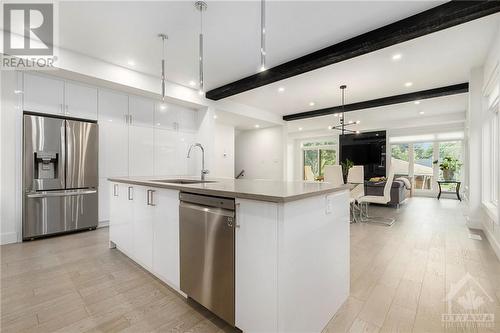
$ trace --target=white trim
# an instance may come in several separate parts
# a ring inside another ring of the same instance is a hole
[[[10,244],[13,243],[17,243],[18,241],[18,233],[16,232],[9,232],[5,233],[1,233],[0,236],[0,245]]]
[[[494,204],[487,202],[482,202],[482,205],[485,212],[487,216],[497,224],[499,224],[499,222],[497,210],[497,206],[494,205]]]
[[[500,260],[500,243],[496,240],[494,236],[487,227],[483,227],[482,229],[487,239],[494,251],[498,259]]]
[[[104,220],[106,221],[99,221],[98,224],[97,228],[102,228],[109,227],[109,220]]]

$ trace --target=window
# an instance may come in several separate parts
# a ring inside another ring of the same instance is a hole
[[[422,193],[437,192],[438,187],[436,183],[437,179],[443,178],[443,174],[439,167],[439,162],[449,156],[457,159],[460,167],[454,175],[455,179],[460,180],[462,176],[463,152],[463,145],[464,131],[457,131],[455,132],[447,132],[394,137],[388,138],[391,145],[391,165],[394,169],[395,177],[405,177],[410,180],[416,193]],[[442,186],[442,191],[455,191],[456,185],[452,184]]]
[[[395,177],[405,176],[407,179],[409,175],[409,144],[392,144],[391,147],[391,158],[392,156],[391,164],[394,169]]]
[[[414,155],[413,162],[413,173],[414,183],[415,189],[426,190],[431,190],[433,187],[433,179],[434,175],[433,164],[433,151],[434,151],[432,142],[426,142],[424,143],[415,143],[413,146]]]
[[[454,179],[461,180],[462,173],[463,149],[461,141],[448,141],[444,142],[439,142],[439,151],[438,162],[441,163],[446,157],[450,157],[454,159],[458,160],[457,169],[454,173]],[[442,184],[442,191],[455,191],[457,185],[453,184]],[[439,169],[438,172],[439,174],[438,178],[443,179],[443,171]]]
[[[315,178],[323,176],[325,166],[330,165],[336,164],[336,146],[334,141],[326,140],[320,140],[318,141],[311,141],[302,143],[303,157],[303,169],[308,166],[310,167]],[[304,180],[306,180],[306,175],[304,170]]]
[[[499,168],[499,121],[499,114],[496,112],[492,118],[491,125],[491,132],[490,142],[492,163],[491,174],[491,201],[494,205],[498,205],[498,195],[499,189],[498,185],[499,179],[498,179],[500,171]]]

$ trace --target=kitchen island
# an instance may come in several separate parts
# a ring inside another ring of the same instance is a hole
[[[111,178],[110,245],[117,248],[164,282],[182,294],[180,281],[179,218],[180,192],[214,197],[234,199],[235,207],[234,240],[234,325],[245,332],[320,332],[347,298],[349,291],[349,193],[347,187],[334,187],[327,183],[293,182],[257,180],[213,179],[201,183],[189,183],[193,178],[182,180],[177,177],[128,177],[122,178]]]

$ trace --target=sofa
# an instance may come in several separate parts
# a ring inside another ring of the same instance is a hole
[[[398,207],[406,198],[407,193],[407,189],[403,181],[394,180],[392,184],[391,191],[391,199],[388,205],[393,205]],[[377,182],[365,181],[365,195],[383,196],[384,189],[386,182],[384,181]]]

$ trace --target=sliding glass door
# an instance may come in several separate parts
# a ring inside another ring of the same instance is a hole
[[[456,180],[460,180],[462,175],[462,167],[463,149],[462,140],[455,141],[436,141],[405,143],[395,143],[391,144],[391,165],[394,170],[395,178],[402,177],[408,178],[411,182],[415,193],[427,194],[433,194],[438,191],[437,180],[443,178],[443,173],[438,166],[446,157],[458,160],[458,167],[454,177]],[[455,191],[455,184],[442,185],[442,191]]]

